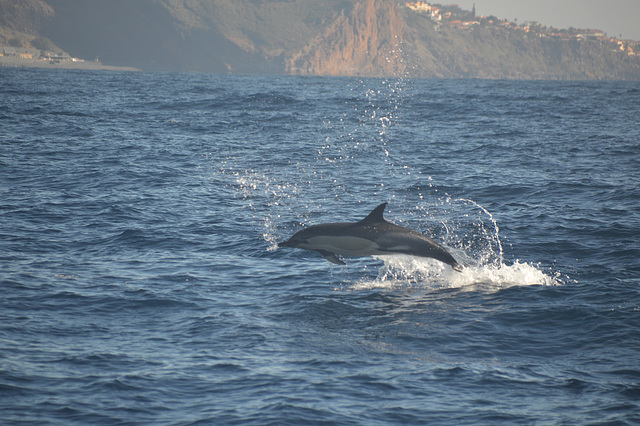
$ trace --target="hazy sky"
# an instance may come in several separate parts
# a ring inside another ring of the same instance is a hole
[[[602,30],[610,36],[619,38],[621,33],[623,39],[640,40],[640,0],[447,0],[440,0],[433,3],[450,4],[458,4],[462,9],[471,10],[475,2],[477,15],[492,15],[512,21],[516,18],[519,24],[526,21],[536,21],[542,24],[559,28],[593,28]]]

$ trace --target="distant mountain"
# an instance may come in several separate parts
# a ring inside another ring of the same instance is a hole
[[[163,70],[252,73],[285,73],[284,59],[293,52],[300,50],[341,12],[351,8],[351,2],[334,0],[255,1],[247,0],[122,0],[97,1],[75,0],[46,0],[55,9],[55,16],[45,21],[40,31],[75,56],[89,58],[99,57],[104,63],[132,66],[148,70]]]
[[[516,25],[494,17],[476,17],[474,11],[464,11],[455,6],[432,5],[422,2],[399,2],[391,0],[93,0],[0,0],[0,43],[32,47],[48,42],[75,57],[91,59],[98,58],[105,64],[127,66],[148,70],[329,75],[398,76],[460,78],[575,79],[625,79],[640,80],[640,56],[635,54],[640,45],[611,39],[600,33],[559,30],[536,24]]]

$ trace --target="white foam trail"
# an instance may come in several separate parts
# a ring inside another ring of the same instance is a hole
[[[558,276],[552,276],[542,271],[534,265],[517,261],[511,265],[502,264],[468,266],[461,272],[454,271],[448,266],[435,260],[425,259],[402,255],[379,257],[386,263],[380,268],[378,276],[375,280],[365,280],[354,283],[349,289],[356,291],[377,288],[385,288],[389,289],[410,287],[432,289],[455,288],[480,288],[486,290],[497,290],[517,286],[541,285],[545,286],[562,284]]]

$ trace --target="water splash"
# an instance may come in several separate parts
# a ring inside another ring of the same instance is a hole
[[[562,285],[562,280],[558,274],[545,273],[535,265],[517,261],[511,265],[502,264],[495,265],[468,266],[461,272],[456,272],[449,267],[435,260],[417,258],[403,255],[379,257],[385,264],[379,269],[378,276],[374,279],[363,279],[352,284],[349,289],[355,291],[381,288],[386,289],[414,288],[432,290],[454,288],[482,289],[492,291],[517,286],[523,286],[536,285],[545,286]]]
[[[363,79],[356,82],[350,82],[350,92],[354,93],[354,97],[347,101],[349,111],[337,117],[328,117],[323,120],[328,135],[317,151],[319,161],[324,161],[335,164],[351,161],[359,158],[366,157],[368,161],[375,161],[386,168],[391,165],[392,149],[389,136],[393,128],[397,125],[399,111],[403,101],[403,93],[407,84],[405,80],[393,78],[379,80]]]
[[[482,231],[483,235],[487,241],[493,242],[497,248],[497,265],[503,265],[504,251],[499,235],[499,227],[496,221],[491,213],[486,209],[475,201],[468,199],[462,199],[462,198],[458,201],[469,203],[477,207],[480,211],[486,215],[492,224],[494,233],[490,234],[486,228],[482,227]]]
[[[343,98],[348,111],[320,120],[319,139],[308,141],[309,152],[293,161],[284,161],[270,152],[270,158],[278,159],[279,166],[275,167],[261,155],[254,155],[247,151],[226,153],[218,173],[219,180],[234,192],[243,206],[249,209],[257,232],[267,244],[267,251],[276,251],[278,242],[302,225],[334,220],[350,220],[352,208],[366,199],[382,199],[392,202],[390,216],[392,221],[425,234],[444,244],[467,269],[460,274],[440,262],[403,256],[385,257],[375,280],[356,281],[352,289],[381,287],[414,286],[433,288],[467,287],[477,285],[500,288],[516,285],[558,285],[562,281],[530,263],[505,264],[505,255],[498,222],[490,211],[472,199],[452,197],[433,183],[431,177],[413,169],[398,153],[394,144],[405,140],[394,134],[403,131],[402,107],[409,82],[402,78],[389,79],[361,79],[349,88],[356,96]],[[359,170],[367,173],[345,173],[345,170]],[[343,276],[352,282],[349,274]],[[369,273],[361,270],[360,275]]]
[[[544,286],[561,285],[565,282],[558,273],[544,272],[539,265],[516,260],[512,265],[504,262],[504,250],[497,221],[489,211],[478,203],[469,199],[453,199],[446,194],[435,202],[430,212],[420,206],[416,208],[422,222],[431,223],[440,220],[442,227],[440,235],[430,234],[436,239],[445,243],[454,257],[466,267],[462,272],[457,272],[443,263],[436,260],[402,255],[379,257],[384,263],[374,280],[366,279],[354,283],[350,288],[356,290],[379,288],[395,289],[409,287],[427,289],[460,288],[495,290],[516,286],[540,285]]]

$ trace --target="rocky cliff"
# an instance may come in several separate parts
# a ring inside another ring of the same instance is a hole
[[[348,13],[344,13],[331,25],[298,52],[294,52],[286,63],[286,72],[296,74],[394,76],[435,78],[570,79],[640,79],[640,56],[634,57],[615,51],[610,43],[573,39],[543,37],[537,33],[474,21],[468,28],[460,28],[433,21],[429,15],[417,13],[393,1],[377,0],[362,0]]]
[[[603,42],[551,37],[483,22],[473,22],[468,27],[437,22],[430,15],[416,12],[393,0],[120,0],[98,1],[76,0],[0,0],[0,45],[9,41],[31,48],[36,38],[50,40],[73,56],[89,59],[100,58],[105,64],[131,66],[147,70],[271,73],[318,75],[402,76],[415,77],[546,79],[640,79],[640,56],[630,56]]]
[[[404,24],[395,3],[387,0],[365,0],[355,4],[352,10],[345,11],[320,34],[311,40],[300,50],[292,53],[285,63],[285,71],[294,74],[330,75],[368,75],[372,76],[395,75],[404,72],[405,66],[400,53],[400,45],[403,38]]]

